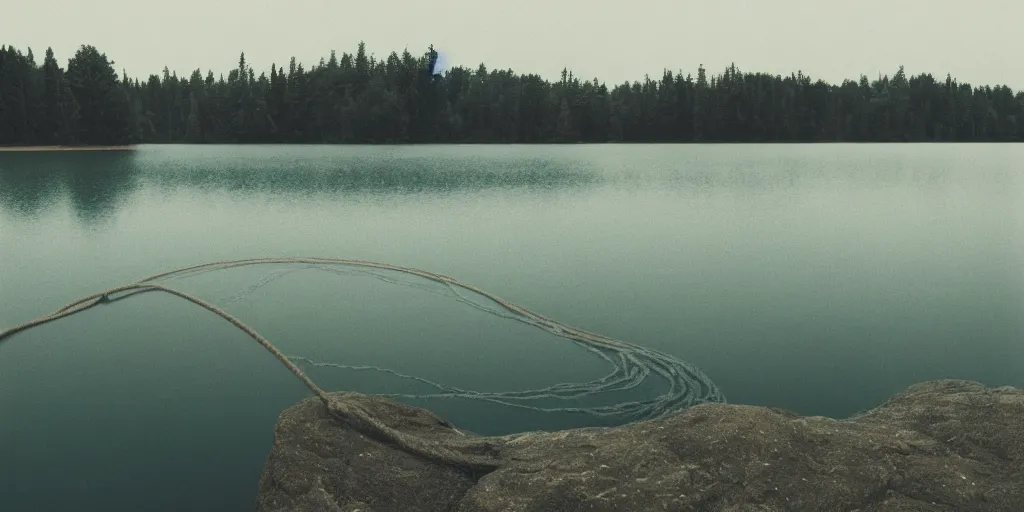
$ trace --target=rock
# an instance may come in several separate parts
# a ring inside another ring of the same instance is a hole
[[[495,470],[476,473],[412,455],[336,420],[318,399],[307,399],[283,412],[275,428],[275,440],[260,481],[257,505],[260,511],[535,511],[710,510],[733,511],[807,510],[889,511],[964,510],[1019,511],[1024,503],[1024,389],[993,388],[967,381],[935,381],[912,386],[877,408],[844,420],[799,416],[766,407],[718,404],[700,405],[662,419],[609,428],[591,428],[484,438],[465,435],[431,413],[381,398],[349,393],[331,394],[372,412],[384,425],[430,442],[463,450],[468,446],[487,446],[473,453],[486,453],[497,462]]]

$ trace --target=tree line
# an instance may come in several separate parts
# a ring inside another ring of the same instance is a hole
[[[907,77],[902,66],[895,74],[830,84],[799,72],[786,76],[741,71],[734,65],[713,76],[702,65],[695,76],[666,70],[660,78],[608,86],[597,79],[582,80],[566,69],[555,82],[509,70],[457,67],[436,73],[437,53],[432,47],[422,55],[390,53],[384,60],[368,54],[362,42],[354,54],[334,52],[308,69],[292,58],[286,67],[271,66],[270,73],[256,71],[241,54],[237,67],[226,76],[195,70],[186,79],[167,69],[142,81],[115,72],[114,62],[93,46],[82,45],[63,68],[48,48],[41,67],[30,48],[26,53],[9,46],[0,47],[0,145],[115,145],[137,143],[471,143],[614,142],[785,142],[1024,141],[1024,92],[1015,93],[1007,86],[978,86],[924,74]]]

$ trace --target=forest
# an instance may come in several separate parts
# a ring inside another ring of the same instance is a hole
[[[308,68],[293,58],[286,66],[271,65],[269,73],[255,70],[241,54],[237,67],[225,75],[197,69],[186,78],[166,69],[141,81],[116,71],[115,63],[94,46],[82,45],[62,68],[49,48],[40,67],[32,51],[0,46],[0,145],[118,145],[142,143],[483,143],[720,142],[1024,142],[1024,92],[1015,93],[1008,86],[978,86],[925,74],[907,77],[902,66],[894,74],[830,84],[797,72],[788,76],[740,71],[734,64],[716,75],[699,66],[695,76],[666,70],[660,77],[609,86],[596,79],[584,80],[565,69],[557,81],[507,70],[455,67],[436,73],[437,53],[432,47],[421,55],[393,52],[383,59],[368,54],[362,42],[354,53],[331,54]]]

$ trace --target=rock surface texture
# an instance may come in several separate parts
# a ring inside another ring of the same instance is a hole
[[[284,411],[275,427],[275,440],[260,481],[256,507],[262,511],[659,511],[707,510],[712,511],[933,511],[1024,511],[1024,389],[992,388],[966,381],[936,381],[914,385],[875,409],[844,420],[799,416],[764,407],[716,404],[700,405],[663,419],[614,427],[531,433],[499,437],[467,437],[432,413],[381,398],[349,393],[331,394],[338,399],[356,403],[394,429],[443,446],[468,447],[497,461],[498,470],[477,473],[417,457],[370,437],[330,416],[322,402],[309,398]]]

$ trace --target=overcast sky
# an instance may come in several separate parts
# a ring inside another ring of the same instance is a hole
[[[944,0],[725,0],[592,1],[518,0],[495,2],[476,0],[389,1],[295,0],[0,0],[0,43],[33,48],[40,64],[47,45],[53,48],[62,67],[80,43],[95,45],[132,76],[142,78],[161,71],[165,65],[185,76],[197,68],[225,74],[236,65],[241,50],[256,69],[268,71],[271,63],[286,64],[291,55],[310,66],[334,50],[353,52],[359,40],[364,40],[370,52],[379,56],[407,48],[418,56],[433,42],[447,65],[502,67],[555,79],[564,66],[580,75],[612,83],[659,76],[664,68],[693,73],[701,62],[715,74],[733,61],[743,70],[788,74],[799,69],[813,77],[835,82],[865,74],[892,73],[903,63],[908,73],[930,72],[942,78],[947,73],[975,84],[1008,84],[1016,90],[1024,87],[1024,2],[1017,0],[973,0],[967,3]]]

